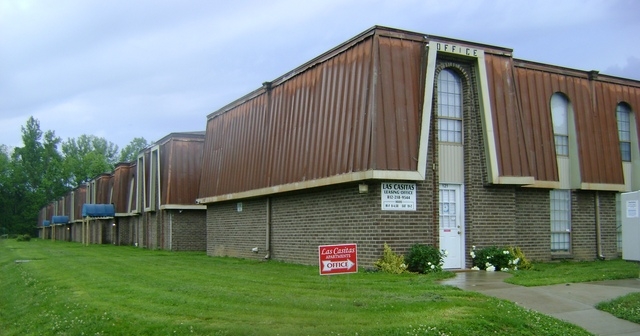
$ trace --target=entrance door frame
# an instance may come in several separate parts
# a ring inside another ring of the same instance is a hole
[[[457,191],[456,200],[457,204],[458,204],[456,221],[458,219],[460,235],[460,245],[459,247],[460,261],[459,265],[447,269],[465,269],[466,261],[466,248],[465,244],[466,238],[465,210],[464,197],[464,185],[459,183],[440,183],[438,187],[438,207],[440,203],[440,191],[443,189],[453,189]],[[440,213],[439,213],[437,226],[438,234],[438,240],[440,247],[441,241]]]

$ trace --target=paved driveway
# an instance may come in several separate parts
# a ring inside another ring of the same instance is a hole
[[[599,335],[640,335],[640,325],[624,320],[619,319],[605,312],[600,311],[594,308],[597,303],[610,300],[634,292],[640,292],[640,279],[611,280],[594,282],[571,284],[563,284],[547,286],[528,287],[513,285],[502,281],[511,274],[499,272],[471,271],[457,273],[456,277],[442,281],[442,285],[451,285],[466,290],[479,292],[483,294],[514,302],[519,305],[582,327],[592,333]]]

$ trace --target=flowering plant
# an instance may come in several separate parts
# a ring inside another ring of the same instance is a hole
[[[411,248],[406,257],[407,265],[409,271],[420,273],[429,273],[442,271],[442,267],[444,262],[444,258],[449,254],[446,250],[439,250],[432,246],[420,244],[414,244]]]
[[[470,255],[473,261],[473,265],[472,269],[476,270],[497,271],[501,271],[518,270],[518,268],[530,268],[530,264],[524,257],[524,255],[520,249],[516,247],[499,248],[495,246],[488,247],[477,250],[473,245]]]

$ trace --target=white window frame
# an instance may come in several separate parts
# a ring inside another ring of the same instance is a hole
[[[621,157],[622,161],[627,162],[631,162],[631,110],[627,104],[623,103],[619,103],[616,108],[616,116],[618,129],[618,133],[620,145],[620,149]]]
[[[550,244],[551,252],[565,254],[571,253],[571,243],[572,239],[571,235],[572,231],[571,224],[571,191],[566,189],[555,189],[550,191]]]
[[[439,72],[438,79],[438,140],[442,142],[463,144],[463,115],[462,106],[463,102],[462,91],[462,82],[460,76],[450,69],[444,69]]]
[[[567,97],[558,91],[551,96],[550,104],[554,134],[554,139],[557,156],[569,156],[569,107],[570,103]]]

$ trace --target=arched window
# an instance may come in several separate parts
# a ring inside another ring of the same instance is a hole
[[[621,103],[617,105],[616,112],[618,128],[618,132],[620,145],[620,149],[622,161],[631,162],[631,146],[630,123],[630,118],[631,110],[627,104]]]
[[[568,156],[568,116],[569,102],[565,95],[561,93],[554,93],[552,96],[550,101],[554,134],[555,145],[556,151],[556,155]]]
[[[462,85],[459,76],[449,69],[444,69],[439,73],[438,80],[438,131],[439,141],[443,142],[462,143]]]

